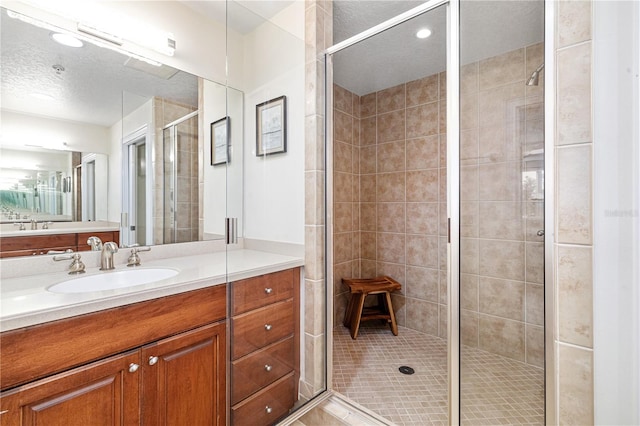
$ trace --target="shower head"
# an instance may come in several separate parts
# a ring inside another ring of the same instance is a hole
[[[544,67],[544,63],[542,63],[531,75],[526,83],[527,86],[538,86],[540,73]]]

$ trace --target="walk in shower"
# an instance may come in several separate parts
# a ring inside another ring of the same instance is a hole
[[[408,13],[414,2],[334,2],[334,36],[336,42],[343,40],[345,16],[362,15],[372,26],[405,12],[381,31],[374,27],[358,39],[336,44],[328,56],[332,114],[333,206],[333,389],[398,425],[447,424],[458,419],[464,424],[544,424],[544,182],[543,93],[544,87],[543,2],[466,2],[451,6],[444,2],[428,2]],[[341,278],[365,278],[387,275],[402,283],[402,290],[391,295],[400,330],[394,337],[385,323],[363,323],[356,341],[342,324],[349,293]],[[460,16],[460,34],[447,33],[449,20]],[[415,36],[423,28],[432,33],[426,39]],[[412,366],[414,374],[401,374],[401,366]]]
[[[170,123],[163,128],[163,158],[164,172],[163,176],[162,229],[163,243],[175,243],[196,241],[200,240],[199,233],[199,195],[198,172],[198,111],[194,111]]]

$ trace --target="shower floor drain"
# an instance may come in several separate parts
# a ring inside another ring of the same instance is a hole
[[[415,373],[415,370],[412,368],[408,366],[401,366],[400,368],[399,366],[399,371],[404,374],[410,375]]]

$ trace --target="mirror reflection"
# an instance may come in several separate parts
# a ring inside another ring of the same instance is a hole
[[[3,224],[26,222],[31,220],[61,222],[107,221],[120,228],[121,245],[163,244],[221,238],[224,233],[226,179],[242,180],[242,131],[243,93],[162,64],[82,41],[75,47],[55,41],[55,27],[32,22],[1,7],[2,94],[0,156],[0,193],[1,219]],[[230,146],[230,163],[210,166],[210,123],[226,116],[231,117]],[[237,206],[228,206],[241,218],[242,203],[240,198]]]

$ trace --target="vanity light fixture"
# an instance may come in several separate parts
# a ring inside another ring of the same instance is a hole
[[[104,31],[98,30],[89,25],[78,23],[76,27],[78,33],[70,32],[73,36],[81,41],[87,42],[103,48],[109,49],[158,67],[163,65],[159,62],[152,60],[131,52],[121,47],[124,43],[123,39],[115,35],[110,34]],[[7,15],[12,18],[19,20],[37,27],[46,29],[55,33],[61,32],[61,28],[55,26],[43,21],[7,9]],[[175,50],[175,41],[170,33],[166,33],[167,38],[163,38],[162,46],[167,46],[164,51],[153,47],[156,50],[172,57]],[[137,43],[133,40],[132,43],[140,46],[145,47],[143,43]]]
[[[51,33],[51,38],[58,43],[70,47],[78,48],[84,46],[83,42],[77,38],[70,34],[66,33]]]
[[[121,38],[115,35],[105,32],[84,24],[78,22],[77,27],[78,31],[92,36],[107,42],[114,44],[118,46],[122,46],[123,42]]]
[[[420,39],[425,39],[429,37],[432,33],[432,31],[431,30],[427,28],[423,28],[418,31],[417,30],[416,37]]]
[[[55,98],[52,96],[47,94],[41,93],[32,93],[29,95],[37,99],[47,101],[55,101]]]

